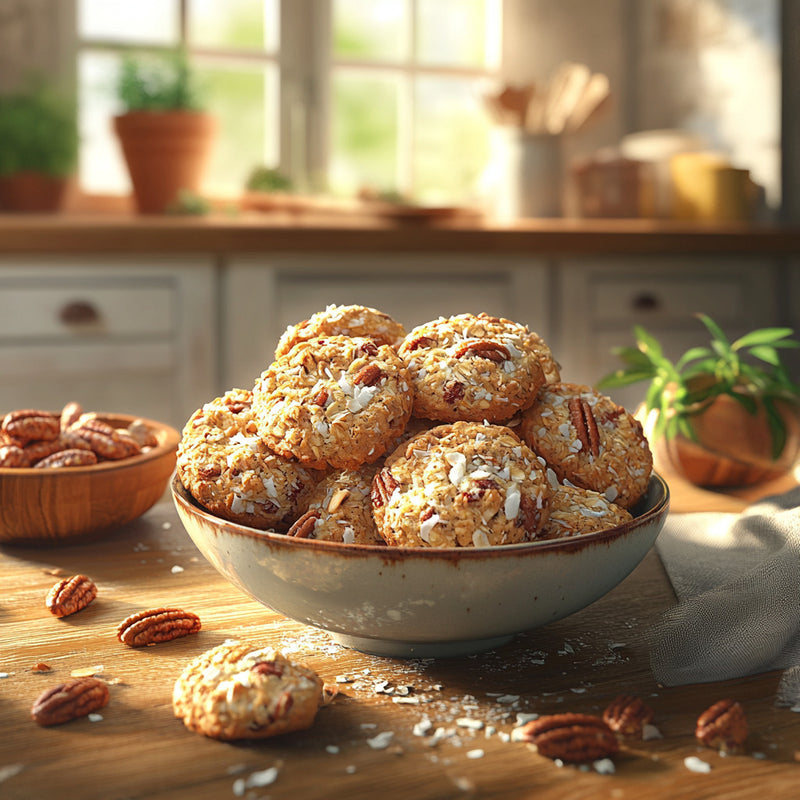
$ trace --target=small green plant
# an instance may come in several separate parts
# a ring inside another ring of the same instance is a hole
[[[156,54],[139,54],[127,53],[123,59],[117,83],[117,95],[126,112],[137,111],[202,110],[204,106],[199,86],[186,52],[182,49]]]
[[[710,346],[691,347],[675,363],[667,358],[659,341],[639,325],[634,328],[636,347],[617,347],[612,351],[625,363],[625,367],[603,378],[597,385],[600,389],[617,388],[644,381],[650,382],[645,398],[645,408],[659,411],[653,430],[653,435],[671,438],[680,433],[692,440],[697,440],[691,422],[721,395],[729,395],[751,414],[757,414],[760,405],[764,408],[770,429],[773,458],[779,458],[786,441],[786,426],[776,404],[779,400],[800,406],[800,386],[791,380],[779,354],[779,349],[800,348],[800,342],[790,338],[794,332],[788,328],[767,328],[755,330],[731,342],[717,323],[705,314],[697,314],[698,318],[710,333]]]
[[[54,177],[67,177],[76,169],[79,141],[75,105],[40,78],[31,78],[24,88],[12,94],[0,96],[0,175],[9,175],[21,172],[34,172]]]
[[[293,187],[291,179],[283,174],[278,169],[259,166],[252,170],[246,182],[246,189],[251,191],[266,192],[282,192],[291,191]]]

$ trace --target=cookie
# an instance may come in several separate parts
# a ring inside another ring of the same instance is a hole
[[[285,354],[297,343],[315,338],[337,335],[371,338],[379,344],[398,345],[406,335],[405,327],[390,316],[376,309],[360,305],[332,305],[312,315],[309,319],[288,327],[279,340],[275,353],[276,359]]]
[[[588,386],[566,383],[545,385],[533,406],[523,412],[517,431],[533,450],[544,458],[561,482],[565,480],[574,485],[603,493],[608,500],[628,509],[645,493],[652,472],[653,462],[652,454],[641,424],[621,406]]]
[[[213,514],[235,522],[258,528],[285,531],[306,507],[307,498],[323,475],[298,463],[272,452],[259,437],[252,410],[252,391],[233,389],[199,409],[190,417],[183,430],[177,453],[177,472],[184,486],[199,503]]]
[[[632,515],[620,506],[607,500],[603,494],[590,490],[568,485],[557,485],[553,491],[550,504],[550,514],[537,539],[552,539],[579,535],[615,527],[631,520]]]
[[[305,666],[294,663],[274,649],[245,643],[229,641],[207,651],[188,664],[174,684],[172,700],[174,715],[182,720],[188,729],[215,739],[229,740],[265,738],[311,727],[321,702],[323,683],[314,671]]]
[[[435,427],[414,437],[391,454],[373,479],[372,496],[373,513],[380,534],[389,545],[416,547],[481,547],[517,543],[534,539],[547,518],[551,491],[544,468],[536,454],[505,426],[460,421]]]
[[[556,383],[561,382],[560,365],[555,359],[549,346],[539,334],[532,331],[528,331],[527,340],[527,344],[536,354],[539,360],[544,376],[545,383]]]
[[[413,415],[443,422],[464,421],[505,422],[517,412],[530,406],[544,382],[544,375],[527,328],[511,321],[486,315],[461,314],[453,317],[439,319],[416,327],[408,335],[398,349],[410,372],[414,387]]]
[[[410,378],[403,362],[391,346],[375,344],[372,339],[361,337],[331,336],[298,343],[285,355],[275,360],[261,376],[254,389],[253,405],[260,435],[271,449],[288,458],[295,458],[312,468],[357,469],[360,465],[376,461],[386,450],[391,440],[401,434],[410,418],[413,400]]]
[[[340,470],[330,473],[313,491],[308,503],[308,510],[289,528],[288,535],[304,538],[353,544],[383,545],[384,541],[378,533],[373,519],[370,495],[372,478],[375,470],[369,466],[358,470]]]

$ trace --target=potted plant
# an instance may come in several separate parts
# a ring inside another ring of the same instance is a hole
[[[138,55],[128,54],[124,57],[117,85],[117,94],[125,111],[114,118],[115,131],[119,139],[131,179],[136,206],[140,213],[163,213],[178,201],[182,193],[199,194],[216,127],[215,118],[203,109],[195,77],[185,52],[181,50],[158,55]]]
[[[79,138],[74,104],[59,94],[43,80],[32,78],[25,87],[17,92],[0,97],[0,209],[7,211],[40,212],[54,212],[61,208],[66,190],[77,164]]]
[[[645,381],[649,382],[643,407],[648,435],[654,443],[661,441],[669,464],[693,483],[706,486],[744,486],[779,477],[794,467],[800,452],[800,386],[791,380],[780,356],[780,349],[800,348],[800,342],[792,339],[793,330],[786,328],[767,328],[755,330],[731,342],[720,327],[708,315],[698,314],[710,337],[710,345],[690,348],[675,363],[667,358],[660,342],[640,326],[634,327],[636,346],[615,348],[613,352],[627,365],[602,379],[597,387],[607,389]]]

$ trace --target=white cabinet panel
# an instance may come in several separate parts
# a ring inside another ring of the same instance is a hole
[[[126,413],[154,418],[180,428],[194,409],[215,395],[219,384],[217,370],[218,331],[215,288],[217,275],[212,260],[148,258],[146,263],[120,256],[116,258],[58,259],[54,258],[4,259],[0,264],[0,411],[24,407],[57,409],[73,399],[89,410]]]
[[[527,324],[546,338],[550,332],[550,314],[546,263],[521,257],[454,256],[428,254],[401,256],[375,254],[371,256],[232,258],[225,270],[222,289],[225,338],[223,368],[227,386],[249,387],[271,361],[277,340],[287,326],[301,321],[330,304],[358,304],[377,308],[401,322],[408,329],[438,317],[467,312],[494,314]]]
[[[591,385],[608,373],[621,367],[623,363],[611,352],[614,347],[634,345],[634,325],[640,325],[662,342],[668,357],[675,359],[692,346],[708,343],[709,337],[695,313],[707,313],[733,338],[757,327],[777,324],[778,273],[772,264],[756,260],[715,257],[674,259],[652,258],[600,259],[561,262],[557,273],[560,343],[556,356],[562,364],[562,378]],[[644,398],[645,383],[609,393],[618,401],[632,408]]]

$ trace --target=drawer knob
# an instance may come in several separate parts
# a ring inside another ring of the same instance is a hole
[[[659,299],[655,294],[644,292],[635,296],[632,302],[633,310],[647,312],[656,310],[662,306]]]
[[[59,313],[59,319],[64,325],[73,326],[92,324],[100,321],[100,315],[96,307],[89,302],[79,300],[67,303],[62,307]]]

